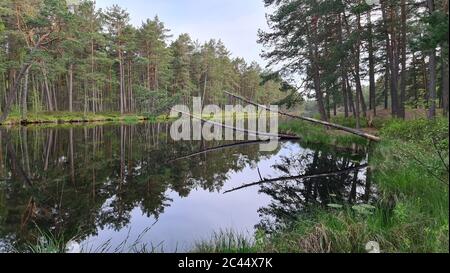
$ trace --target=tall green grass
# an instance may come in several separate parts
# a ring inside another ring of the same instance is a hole
[[[191,252],[200,253],[248,253],[255,252],[254,240],[250,237],[241,234],[231,230],[226,230],[214,233],[210,239],[197,242]]]

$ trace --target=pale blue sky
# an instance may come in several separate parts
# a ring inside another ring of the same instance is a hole
[[[194,40],[197,39],[202,42],[213,38],[222,40],[230,51],[233,57],[241,57],[245,58],[247,62],[256,61],[262,65],[266,63],[259,57],[262,47],[256,43],[258,29],[267,29],[265,16],[266,10],[262,0],[97,0],[97,8],[104,8],[116,4],[126,9],[130,14],[132,20],[131,23],[136,26],[140,26],[142,22],[148,18],[152,18],[156,15],[165,23],[166,27],[171,30],[171,34],[175,37],[182,33],[188,33]]]

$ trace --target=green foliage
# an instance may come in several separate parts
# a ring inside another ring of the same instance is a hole
[[[343,147],[351,147],[353,143],[363,146],[367,144],[366,140],[360,137],[354,135],[333,131],[328,130],[323,126],[312,124],[308,122],[297,120],[290,120],[292,121],[281,122],[279,126],[279,130],[284,133],[293,133],[299,136],[303,143],[333,145]]]
[[[425,50],[434,49],[440,45],[444,44],[448,41],[449,25],[449,20],[448,13],[438,10],[421,18],[425,24],[425,30],[422,36],[417,40],[415,40],[413,45],[418,49]]]
[[[67,251],[66,247],[69,240],[65,240],[63,236],[56,236],[52,233],[43,231],[36,226],[38,235],[37,235],[35,244],[28,244],[29,252],[36,254],[42,253],[40,254],[47,253],[64,253]]]
[[[449,128],[448,125],[449,123],[448,118],[441,117],[431,120],[422,118],[408,121],[394,119],[388,122],[386,126],[382,128],[381,133],[382,136],[390,139],[396,139],[413,143],[432,146],[434,141],[437,145],[443,146],[448,145]]]
[[[24,61],[33,61],[29,74],[27,103],[17,100],[15,104],[24,109],[31,106],[34,112],[63,110],[69,110],[95,113],[109,111],[119,111],[123,113],[143,113],[147,115],[158,115],[167,111],[176,102],[190,103],[193,95],[202,97],[205,103],[224,104],[229,102],[229,98],[224,94],[225,90],[242,95],[264,104],[268,104],[278,101],[287,95],[279,90],[284,88],[280,82],[269,80],[260,85],[263,72],[257,63],[248,64],[242,58],[232,58],[222,41],[213,39],[201,44],[192,41],[188,34],[182,34],[169,46],[170,32],[158,17],[146,20],[141,26],[136,28],[130,24],[130,14],[118,5],[114,5],[104,10],[96,9],[94,1],[69,2],[56,0],[34,0],[10,1],[0,0],[0,26],[7,35],[0,36],[0,86],[11,86],[8,75],[18,72]],[[32,50],[39,38],[45,38],[40,46]],[[1,98],[5,99],[5,88],[0,88]],[[15,22],[18,18],[23,21],[22,27]]]
[[[97,122],[105,122],[112,121],[117,122],[121,121],[130,122],[135,122],[145,120],[149,118],[144,115],[135,115],[137,114],[122,115],[119,113],[99,113],[95,114],[91,113],[73,112],[34,112],[29,114],[27,120],[28,124],[55,124],[74,123]],[[12,112],[8,119],[3,123],[6,125],[17,125],[21,123],[21,117],[20,112],[21,111],[17,110]]]
[[[216,232],[209,241],[203,241],[196,243],[192,251],[192,252],[197,253],[250,253],[255,251],[254,243],[252,239],[231,230]]]

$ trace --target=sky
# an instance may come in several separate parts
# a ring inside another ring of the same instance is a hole
[[[265,15],[268,10],[264,7],[263,0],[96,0],[97,8],[105,8],[117,4],[128,11],[130,15],[132,25],[139,26],[148,18],[154,18],[157,14],[160,19],[171,32],[174,38],[183,33],[188,33],[194,41],[198,39],[201,43],[212,38],[217,39],[221,39],[233,57],[242,57],[248,62],[256,61],[263,66],[267,63],[260,56],[262,46],[256,43],[258,29],[268,30]]]

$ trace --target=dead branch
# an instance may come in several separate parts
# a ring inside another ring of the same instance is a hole
[[[300,175],[298,176],[280,177],[272,179],[265,179],[261,181],[252,183],[245,184],[239,187],[234,188],[230,190],[224,192],[224,194],[236,191],[245,188],[262,184],[269,183],[284,181],[297,180],[309,179],[325,177],[334,176],[338,175],[343,174],[357,170],[367,168],[369,164],[365,164],[342,170],[332,172],[328,173],[324,173],[311,175]]]
[[[289,117],[306,121],[322,125],[351,133],[370,140],[375,141],[377,142],[381,140],[381,138],[364,132],[363,131],[347,127],[341,125],[323,121],[307,117],[299,116],[294,115],[279,111],[276,111],[276,113]],[[263,105],[260,105],[251,101],[247,99],[236,95],[225,91],[225,93],[235,98],[250,104],[266,110],[270,112],[274,112],[271,109]]]

